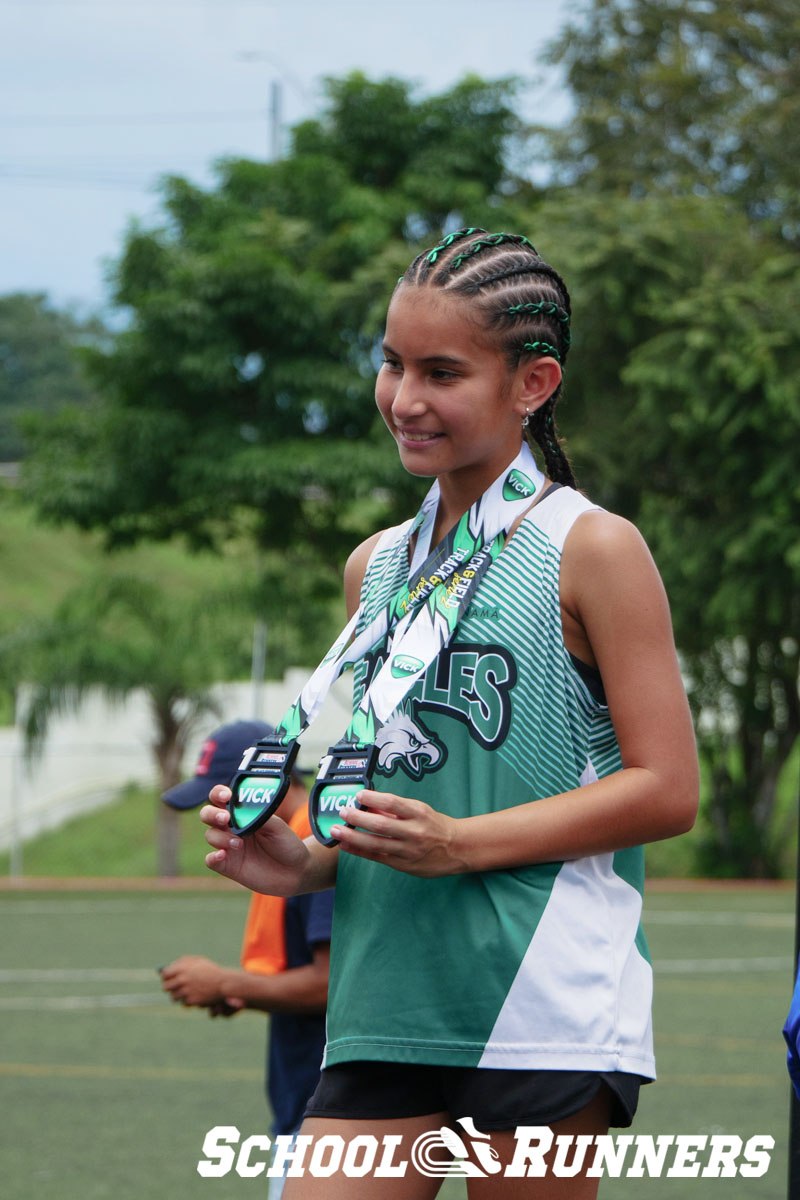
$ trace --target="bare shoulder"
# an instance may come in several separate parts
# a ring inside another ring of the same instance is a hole
[[[626,519],[604,510],[589,510],[576,520],[566,539],[562,561],[563,596],[566,601],[578,601],[582,595],[596,590],[598,586],[618,594],[649,581],[650,585],[661,589],[661,579],[650,551],[638,528]]]
[[[629,644],[650,645],[653,637],[671,653],[673,644],[670,614],[665,590],[660,575],[646,542],[636,527],[624,518],[601,510],[591,510],[578,517],[567,537],[561,562],[560,595],[564,636],[568,650],[594,667],[602,664],[603,648],[613,644],[623,629]]]
[[[643,537],[635,525],[627,519],[603,509],[590,509],[579,516],[575,521],[568,535],[565,551],[568,545],[570,555],[577,553],[599,558],[637,549],[649,556],[649,551]]]
[[[343,577],[345,597],[347,606],[348,615],[352,615],[358,607],[361,588],[370,558],[385,531],[381,530],[367,538],[354,549],[349,556],[345,565]]]

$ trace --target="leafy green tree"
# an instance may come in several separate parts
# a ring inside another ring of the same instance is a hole
[[[592,497],[637,522],[664,575],[710,783],[700,868],[705,872],[744,875],[776,875],[783,847],[775,822],[778,781],[800,732],[800,489],[796,468],[797,431],[800,426],[800,302],[796,251],[769,238],[756,237],[746,216],[714,197],[618,199],[612,207],[603,196],[574,192],[544,206],[539,215],[550,258],[562,268],[573,292],[574,341],[568,362],[561,421],[581,482]]]
[[[178,783],[187,742],[196,730],[199,721],[218,710],[211,691],[213,683],[247,668],[246,624],[233,616],[229,597],[197,597],[193,602],[176,605],[156,584],[130,576],[106,575],[71,592],[50,617],[6,637],[0,645],[0,659],[5,677],[26,683],[30,698],[21,717],[29,753],[34,756],[43,746],[52,716],[66,712],[79,712],[89,690],[100,689],[111,702],[122,702],[139,690],[146,696],[153,722],[152,750],[161,792]],[[164,876],[177,872],[177,814],[159,804],[158,871]]]
[[[30,412],[42,413],[47,420],[64,405],[87,406],[93,398],[93,393],[80,366],[79,356],[81,347],[99,344],[107,334],[97,318],[82,320],[67,311],[61,311],[51,305],[45,295],[40,293],[14,293],[0,296],[0,461],[18,461],[26,452],[26,444],[19,427],[19,417]]]
[[[320,119],[298,125],[287,158],[268,165],[228,160],[217,165],[218,186],[208,192],[178,177],[164,181],[164,221],[159,229],[131,229],[115,271],[113,299],[131,318],[110,351],[93,353],[89,367],[105,402],[97,412],[65,412],[57,421],[28,430],[37,450],[27,468],[27,487],[43,517],[103,530],[110,545],[182,533],[198,544],[216,544],[241,532],[285,554],[291,571],[309,570],[315,561],[340,570],[344,555],[367,530],[405,510],[418,489],[402,470],[389,440],[381,434],[372,396],[378,324],[392,285],[408,261],[411,243],[469,208],[476,218],[500,205],[509,176],[504,163],[517,123],[510,108],[512,81],[488,84],[471,77],[441,96],[417,100],[410,85],[394,79],[375,83],[358,74],[328,84],[328,108]]]
[[[655,551],[671,596],[677,639],[691,682],[700,746],[711,782],[702,870],[744,875],[775,874],[780,862],[779,832],[774,823],[778,779],[800,731],[798,700],[800,582],[797,534],[800,505],[793,461],[800,406],[797,378],[798,332],[798,72],[800,68],[800,16],[790,0],[590,0],[549,49],[549,59],[564,66],[575,109],[565,127],[538,135],[556,182],[540,218],[576,293],[575,339],[566,413],[575,413],[577,460],[591,492],[638,523]]]
[[[575,106],[573,118],[549,138],[550,153],[561,180],[593,190],[639,197],[655,189],[673,194],[729,196],[755,220],[766,221],[792,241],[800,237],[800,11],[792,0],[589,0],[548,50],[548,58],[563,66]]]

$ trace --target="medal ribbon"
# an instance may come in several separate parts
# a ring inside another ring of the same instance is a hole
[[[279,723],[274,737],[266,738],[247,751],[232,784],[231,827],[243,833],[256,828],[274,812],[289,785],[290,771],[298,750],[298,738],[319,713],[331,687],[343,670],[379,646],[389,654],[365,691],[344,738],[323,757],[310,798],[310,819],[315,836],[326,845],[336,845],[329,831],[341,808],[354,801],[360,789],[371,786],[371,773],[378,753],[374,741],[379,730],[452,637],[487,569],[502,550],[510,527],[541,491],[545,481],[526,443],[515,459],[460,519],[433,551],[429,550],[440,496],[438,482],[433,484],[416,517],[398,530],[386,531],[372,556],[390,546],[407,545],[414,532],[419,534],[406,582],[359,634],[355,632],[362,614],[360,606]]]
[[[415,519],[398,535],[406,544],[417,529],[420,533],[406,584],[352,642],[360,615],[360,608],[334,643],[279,724],[276,732],[285,743],[299,736],[317,716],[332,684],[347,666],[359,660],[388,635],[392,638],[392,653],[362,699],[349,730],[359,740],[374,741],[374,736],[437,654],[449,642],[482,577],[503,546],[509,528],[539,494],[545,481],[526,442],[518,455],[431,553],[429,549],[439,498],[438,482],[432,486]],[[406,669],[413,659],[422,664],[415,670]],[[405,668],[401,655],[410,660]]]

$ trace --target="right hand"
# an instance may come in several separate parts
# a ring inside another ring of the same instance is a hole
[[[228,806],[232,791],[224,785],[216,785],[209,794],[210,803],[200,810],[201,820],[207,825],[206,840],[214,848],[204,861],[209,868],[255,891],[265,894],[288,897],[299,893],[311,865],[311,857],[305,844],[280,817],[273,816],[254,832],[244,837],[232,833],[229,828],[230,817]]]

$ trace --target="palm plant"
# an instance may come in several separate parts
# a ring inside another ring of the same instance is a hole
[[[32,759],[42,752],[53,716],[78,713],[91,690],[100,689],[110,703],[122,704],[137,690],[146,695],[153,722],[152,750],[161,792],[179,783],[187,744],[202,719],[219,713],[211,686],[246,665],[246,621],[234,617],[228,597],[200,596],[178,603],[155,583],[127,575],[105,575],[68,594],[50,617],[23,628],[0,643],[0,663],[8,676],[26,684],[26,698],[21,717],[27,755]],[[159,804],[158,833],[158,873],[166,876],[177,874],[178,814]]]

